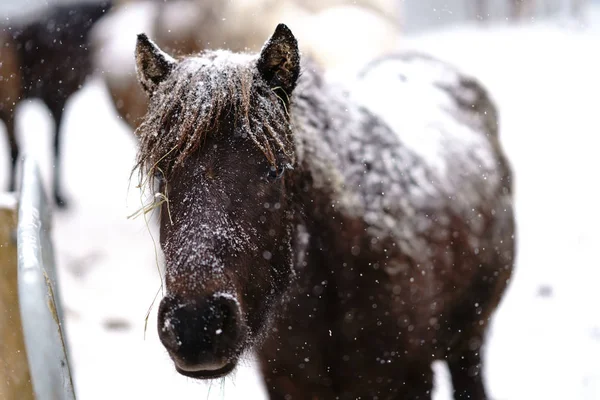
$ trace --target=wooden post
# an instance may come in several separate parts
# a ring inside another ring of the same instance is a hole
[[[17,205],[16,198],[9,194],[0,194],[0,399],[7,400],[35,400],[24,339],[19,304],[16,231],[17,227]]]

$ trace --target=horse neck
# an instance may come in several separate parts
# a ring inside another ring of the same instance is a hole
[[[362,122],[364,110],[348,100],[341,89],[330,87],[324,83],[318,72],[306,67],[298,86],[291,109],[297,160],[297,167],[292,176],[290,190],[294,195],[294,202],[310,234],[321,232],[324,237],[344,238],[353,232],[364,228],[364,222],[360,215],[357,194],[346,186],[342,169],[344,162],[341,147],[348,145],[339,134],[349,129],[357,129]]]
[[[329,246],[340,250],[345,254],[350,254],[354,245],[358,248],[380,248],[395,247],[393,238],[406,234],[406,227],[401,221],[420,205],[414,203],[417,199],[409,192],[416,182],[429,182],[429,169],[412,167],[420,164],[417,155],[400,141],[399,137],[379,118],[352,98],[351,94],[326,83],[314,69],[305,68],[292,100],[291,114],[297,166],[293,186],[298,205],[311,235],[319,235],[330,241]],[[393,220],[390,220],[388,206],[393,203]],[[384,189],[386,201],[381,200]]]

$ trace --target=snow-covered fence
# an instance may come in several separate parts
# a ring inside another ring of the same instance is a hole
[[[10,331],[5,329],[0,334],[13,337],[14,346],[1,346],[0,361],[10,373],[15,368],[19,376],[4,388],[0,384],[2,399],[71,400],[75,399],[74,389],[69,365],[67,343],[66,339],[51,237],[51,210],[44,192],[37,164],[31,159],[26,159],[23,165],[21,191],[18,200],[18,212],[15,220],[15,207],[4,206],[0,226],[11,227],[5,222],[16,221],[17,261],[9,255],[4,259],[0,259],[0,267],[5,271],[0,276],[3,292],[12,294],[8,306],[15,318],[11,322]],[[13,279],[5,279],[9,270]],[[0,341],[6,339],[0,336]],[[11,243],[9,237],[6,242]],[[16,311],[17,305],[20,312]],[[14,228],[8,230],[14,232]]]

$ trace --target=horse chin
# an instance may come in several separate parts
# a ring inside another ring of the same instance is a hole
[[[230,361],[222,365],[215,365],[217,364],[203,366],[200,368],[192,370],[183,369],[176,365],[175,366],[178,373],[187,377],[200,380],[207,379],[215,379],[223,377],[227,375],[233,371],[237,365],[237,361]]]

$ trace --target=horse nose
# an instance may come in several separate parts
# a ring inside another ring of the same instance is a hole
[[[190,372],[217,370],[227,365],[236,352],[241,338],[240,315],[240,308],[234,296],[218,294],[198,301],[187,301],[175,296],[166,296],[161,302],[158,314],[158,328],[159,338],[173,359],[178,369]]]

